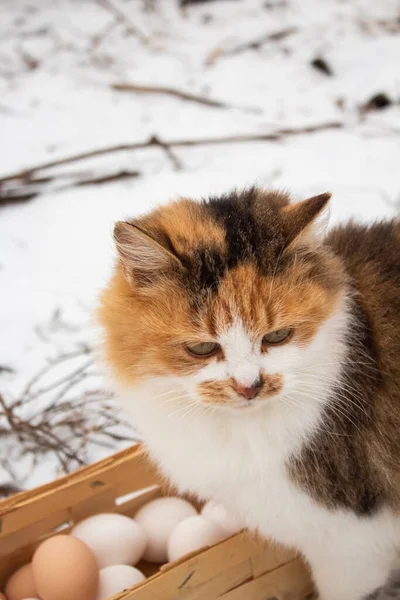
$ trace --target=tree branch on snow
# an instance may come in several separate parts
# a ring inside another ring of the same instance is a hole
[[[294,27],[290,27],[270,33],[264,35],[254,39],[249,40],[236,46],[229,48],[216,47],[207,55],[205,62],[206,65],[210,66],[214,65],[219,58],[227,56],[234,56],[248,50],[257,50],[267,43],[279,41],[288,37],[298,31],[298,29]]]
[[[114,19],[104,27],[101,31],[94,35],[91,41],[90,46],[90,50],[93,51],[97,50],[103,42],[115,29],[120,22],[114,16]]]
[[[136,25],[132,21],[128,15],[115,3],[111,0],[97,0],[98,4],[110,13],[134,35],[145,45],[149,45],[149,39],[145,33]]]
[[[66,190],[72,187],[79,187],[89,185],[99,185],[113,181],[132,178],[140,176],[140,172],[136,170],[120,169],[106,173],[102,172],[96,174],[95,172],[80,172],[76,174],[55,173],[47,176],[37,176],[37,169],[23,176],[5,180],[0,182],[0,206],[14,203],[27,201],[47,191],[57,192]]]
[[[0,185],[7,182],[18,181],[28,184],[37,173],[59,166],[73,163],[96,157],[125,151],[140,150],[155,147],[169,150],[174,149],[207,146],[214,145],[237,144],[250,142],[279,141],[286,138],[333,129],[339,129],[344,127],[344,123],[337,121],[333,121],[295,128],[282,128],[270,133],[248,134],[192,139],[163,140],[156,136],[152,136],[147,140],[142,142],[126,143],[102,147],[46,162],[0,177]]]
[[[212,99],[196,94],[194,94],[166,86],[140,85],[122,82],[110,84],[112,89],[118,91],[146,94],[162,95],[166,95],[186,101],[217,108],[230,109],[239,109],[247,112],[260,113],[263,111],[257,107],[244,107],[231,105],[222,101]]]

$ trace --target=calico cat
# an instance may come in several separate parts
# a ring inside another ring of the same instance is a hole
[[[249,529],[300,550],[309,562],[321,600],[359,600],[379,593],[397,563],[400,540],[400,222],[395,220],[368,226],[349,224],[320,237],[317,225],[331,195],[323,194],[292,205],[287,195],[253,188],[200,202],[181,199],[140,218],[116,224],[114,234],[119,257],[112,279],[102,296],[99,317],[105,333],[105,353],[126,408],[143,437],[152,457],[178,490],[220,502],[240,514]]]

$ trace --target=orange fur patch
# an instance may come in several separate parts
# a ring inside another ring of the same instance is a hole
[[[299,262],[282,274],[270,278],[260,276],[252,265],[241,265],[227,274],[220,287],[219,294],[213,299],[208,308],[208,319],[213,320],[213,330],[225,331],[232,324],[232,314],[239,315],[250,337],[255,341],[271,331],[287,328],[294,328],[294,335],[290,342],[306,343],[311,340],[317,329],[332,312],[337,301],[341,289],[340,281],[336,281],[334,292],[330,287],[326,288],[308,278],[304,266]]]
[[[178,254],[187,254],[199,245],[199,241],[208,246],[217,248],[222,253],[226,252],[225,233],[223,229],[215,224],[208,215],[203,206],[188,199],[180,199],[155,211],[151,215],[138,220],[137,221],[145,230],[151,232],[156,230],[166,232]]]

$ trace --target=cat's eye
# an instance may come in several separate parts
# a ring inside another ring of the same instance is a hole
[[[211,356],[215,354],[220,350],[220,346],[218,343],[210,342],[200,342],[196,344],[186,344],[186,350],[192,355],[198,357],[207,357]]]
[[[264,336],[262,342],[264,346],[273,345],[279,345],[284,343],[289,340],[292,334],[293,330],[288,328],[286,329],[282,329],[274,331],[269,333]]]

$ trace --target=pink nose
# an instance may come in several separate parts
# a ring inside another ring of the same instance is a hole
[[[248,386],[244,386],[235,381],[234,385],[236,390],[238,394],[242,396],[248,400],[254,399],[258,395],[261,390],[263,386],[263,382],[259,379],[252,383],[252,385]]]

